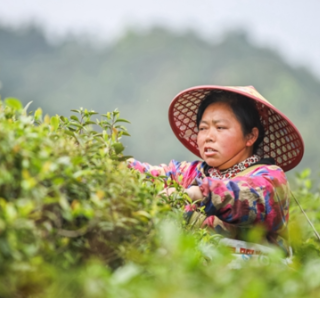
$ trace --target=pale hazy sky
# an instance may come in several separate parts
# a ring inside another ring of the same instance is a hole
[[[287,57],[292,63],[306,65],[320,77],[320,45],[319,41],[320,21],[319,15],[320,9],[320,0],[196,0],[160,0],[156,1],[146,0],[10,0],[0,0],[0,24],[18,26],[30,21],[36,22],[44,26],[49,34],[62,35],[69,33],[74,33],[78,34],[84,32],[97,35],[97,37],[108,40],[114,39],[131,26],[145,28],[154,25],[162,25],[178,30],[193,29],[203,36],[208,38],[222,34],[225,30],[241,28],[247,29],[256,43],[277,48],[283,56]]]

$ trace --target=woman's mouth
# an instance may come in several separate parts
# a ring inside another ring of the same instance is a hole
[[[216,150],[212,148],[205,148],[204,151],[205,156],[209,157],[214,155],[217,154],[217,150]]]

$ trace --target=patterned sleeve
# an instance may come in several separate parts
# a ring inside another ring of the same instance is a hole
[[[170,161],[169,165],[162,164],[158,166],[154,166],[147,163],[144,163],[131,158],[128,161],[128,167],[139,171],[142,173],[149,173],[155,176],[165,176],[174,180],[180,184],[184,187],[189,186],[191,182],[197,177],[201,177],[201,172],[197,169],[200,163],[199,161],[190,162],[182,161],[184,162],[179,162],[175,160]]]
[[[262,223],[269,233],[278,233],[287,226],[289,201],[289,191],[286,177],[282,169],[276,166],[260,166],[246,175],[236,177],[229,180],[218,180],[208,177],[199,182],[199,186],[203,194],[206,198],[204,202],[206,215],[209,216],[205,222],[209,226],[214,223],[214,217],[218,218],[227,226],[245,227],[257,223]]]

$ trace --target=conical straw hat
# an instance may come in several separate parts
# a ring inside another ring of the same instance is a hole
[[[227,86],[229,87],[208,85],[189,88],[179,93],[173,100],[169,108],[169,120],[172,130],[183,145],[201,159],[197,144],[197,136],[198,130],[196,122],[197,111],[201,103],[213,90],[234,92],[248,97],[256,101],[256,105],[260,118],[265,130],[265,136],[263,141],[259,146],[257,154],[263,158],[273,158],[276,162],[284,171],[288,171],[298,165],[302,158],[304,151],[304,144],[301,135],[293,123],[262,96],[252,86],[238,87]]]

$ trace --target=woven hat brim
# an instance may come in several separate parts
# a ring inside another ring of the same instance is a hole
[[[201,158],[197,144],[197,138],[198,130],[196,122],[196,117],[199,106],[205,97],[213,90],[220,90],[234,92],[248,97],[256,101],[256,106],[260,115],[260,118],[265,130],[265,136],[263,141],[259,146],[257,154],[263,158],[271,158],[275,159],[277,165],[281,167],[284,171],[288,171],[297,166],[303,157],[304,149],[304,145],[303,140],[298,130],[293,123],[262,96],[252,87],[235,87],[213,86],[198,86],[187,89],[179,93],[172,101],[169,108],[169,122],[172,129],[178,139],[184,146],[198,157]]]

